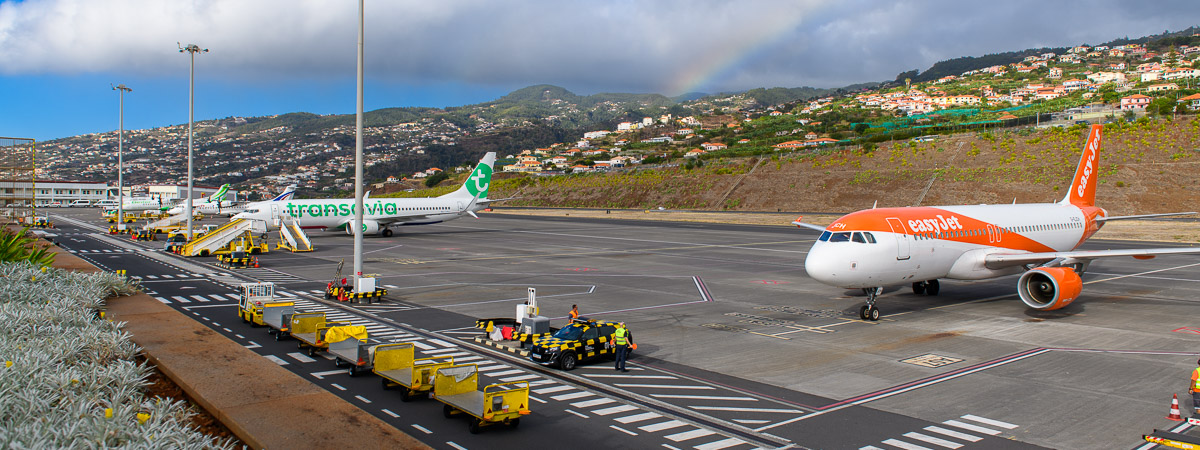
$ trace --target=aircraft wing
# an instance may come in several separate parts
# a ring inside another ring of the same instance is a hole
[[[985,256],[985,266],[991,269],[995,269],[1030,264],[1068,265],[1078,262],[1111,257],[1132,257],[1138,259],[1150,259],[1160,255],[1187,254],[1200,254],[1200,247],[1180,247],[1176,248],[1122,249],[1118,250],[1084,250],[1060,252],[1020,253],[993,253]]]

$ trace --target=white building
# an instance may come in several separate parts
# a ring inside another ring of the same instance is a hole
[[[116,187],[109,187],[106,183],[77,181],[48,181],[36,180],[32,183],[28,181],[6,181],[0,181],[0,188],[4,191],[5,197],[28,198],[32,190],[35,206],[46,206],[56,202],[65,205],[77,200],[83,200],[94,203],[107,198],[116,197]]]
[[[187,197],[187,185],[148,185],[148,195],[153,198],[161,198],[164,200],[173,200],[182,199]],[[197,199],[205,198],[217,192],[220,187],[201,186],[193,185],[193,190]],[[238,200],[238,191],[230,189],[227,193],[225,200],[234,201]]]

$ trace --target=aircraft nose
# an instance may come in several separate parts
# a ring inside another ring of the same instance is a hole
[[[805,269],[810,277],[822,283],[836,286],[838,278],[838,264],[836,252],[831,252],[830,249],[818,242],[809,252],[805,260]]]

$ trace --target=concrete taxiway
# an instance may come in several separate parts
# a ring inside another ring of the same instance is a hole
[[[583,444],[699,448],[801,447],[818,448],[1010,448],[1017,446],[1062,448],[1139,447],[1141,434],[1178,425],[1165,419],[1172,394],[1179,394],[1185,417],[1192,408],[1184,389],[1196,360],[1200,324],[1195,316],[1200,279],[1200,259],[1193,256],[1099,260],[1090,267],[1081,298],[1062,311],[1040,312],[1027,309],[1015,296],[1016,276],[979,282],[943,281],[939,296],[916,296],[908,289],[889,289],[879,300],[885,318],[877,323],[857,320],[860,294],[820,285],[804,275],[803,260],[816,232],[780,227],[515,216],[493,213],[482,218],[400,229],[393,238],[367,237],[365,272],[375,273],[390,292],[385,302],[368,305],[327,304],[317,296],[341,259],[351,259],[352,240],[341,234],[313,232],[314,253],[275,252],[260,256],[263,268],[234,271],[213,268],[211,258],[188,259],[150,250],[160,246],[101,235],[94,211],[63,211],[59,243],[76,254],[111,269],[122,268],[139,277],[161,302],[222,319],[215,329],[249,342],[249,332],[230,325],[236,320],[228,295],[239,281],[271,281],[310,306],[366,320],[392,336],[422,340],[431,354],[459,353],[494,368],[495,379],[522,378],[537,381],[535,415],[513,431],[465,437],[465,426],[413,425],[388,415],[419,415],[392,404],[376,414],[437,448],[514,444],[598,433],[602,438]],[[627,322],[640,346],[629,373],[614,373],[604,360],[563,373],[469,344],[474,318],[509,316],[531,286],[537,289],[542,312],[560,326],[574,303],[584,316]],[[335,375],[330,361],[297,359],[294,343],[265,343],[265,336],[252,342],[265,357],[278,359],[321,386]],[[362,396],[379,390],[377,379],[328,382],[331,391]],[[1084,248],[1149,247],[1163,244],[1094,240]],[[371,409],[386,401],[372,396]]]

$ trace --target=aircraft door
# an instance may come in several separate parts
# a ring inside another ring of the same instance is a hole
[[[886,218],[887,221],[892,231],[896,238],[897,252],[897,260],[908,260],[910,257],[910,243],[908,234],[902,222],[897,218]]]
[[[457,202],[457,209],[460,211],[464,211],[464,205],[462,201],[460,200],[458,201]]]
[[[271,220],[273,224],[277,227],[281,226],[282,222],[280,215],[280,206],[275,204],[271,204]]]

